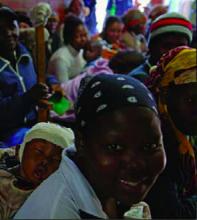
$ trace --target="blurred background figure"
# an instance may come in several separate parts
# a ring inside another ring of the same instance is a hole
[[[131,9],[133,5],[132,2],[134,1],[130,0],[108,0],[107,9],[107,16],[122,16],[130,7]]]
[[[78,17],[75,15],[71,14],[65,17],[65,19],[63,33],[64,41],[64,45],[55,52],[50,59],[48,65],[48,73],[51,74],[55,75],[60,82],[64,82],[75,77],[76,76],[81,72],[86,63],[85,59],[83,57],[83,49],[88,41],[89,36],[88,35],[88,31],[83,21]]]
[[[123,50],[121,51],[120,51],[110,59],[109,63],[109,67],[113,70],[114,73],[123,74],[127,74],[140,65],[144,62],[145,58],[142,53],[139,52],[134,50]]]
[[[154,6],[150,9],[150,10],[148,14],[148,18],[146,26],[146,31],[145,35],[147,40],[149,35],[150,29],[150,27],[153,21],[158,17],[163,14],[167,13],[168,9],[168,6],[165,6],[161,4],[159,4]]]
[[[49,18],[47,23],[46,26],[47,29],[49,33],[48,46],[49,54],[51,54],[47,57],[49,58],[49,56],[53,54],[61,45],[61,42],[59,30],[58,31],[59,25],[59,17],[57,13],[55,12],[53,12]]]
[[[10,147],[21,143],[25,134],[29,128],[37,122],[37,108],[44,98],[46,102],[51,89],[52,93],[52,85],[57,84],[57,80],[53,79],[49,80],[47,85],[43,83],[37,83],[37,76],[32,58],[30,54],[25,47],[21,44],[19,39],[20,33],[17,20],[18,18],[15,12],[11,9],[5,6],[0,8],[0,77],[0,143],[2,143],[2,147]],[[44,108],[48,109],[50,105],[46,103]]]
[[[26,28],[21,28],[20,31],[20,38],[21,42],[25,45],[31,54],[32,58],[33,56],[34,64],[36,65],[36,27],[42,24],[45,26],[46,26],[48,18],[51,16],[52,11],[51,6],[47,3],[44,2],[40,2],[30,9],[30,18],[33,25],[32,27]],[[49,37],[50,35],[48,30],[46,29],[48,28],[44,28],[44,38],[46,53],[47,55],[49,54],[48,47]],[[47,56],[46,57],[46,64],[48,61]]]
[[[16,13],[18,17],[19,28],[23,29],[32,27],[32,22],[27,12],[23,11],[16,11]]]
[[[173,49],[163,55],[155,67],[150,71],[150,77],[145,83],[152,91],[157,101],[162,126],[164,145],[167,156],[167,165],[165,171],[160,177],[147,198],[153,212],[153,218],[162,219],[167,219],[171,218],[176,219],[189,218],[196,219],[197,217],[196,207],[197,203],[197,186],[196,145],[194,137],[197,135],[197,77],[196,69],[197,65],[197,53],[196,49],[184,46],[181,46]],[[160,199],[158,202],[158,196]]]
[[[119,50],[123,49],[124,45],[120,42],[121,38],[123,29],[123,23],[121,19],[117,16],[111,16],[107,17],[103,27],[103,29],[101,33],[92,37],[92,40],[97,41],[99,41],[102,46],[102,57],[107,59],[111,59]]]
[[[152,24],[150,30],[149,38],[148,42],[149,52],[148,56],[144,64],[141,65],[132,71],[129,75],[137,78],[142,81],[149,77],[149,72],[152,66],[157,64],[162,55],[166,53],[170,50],[179,46],[189,46],[192,40],[192,25],[190,21],[185,17],[178,13],[172,12],[171,13],[167,13],[160,16],[152,22]]]
[[[96,9],[96,7],[97,1],[95,0],[84,0],[84,4],[87,8],[87,9],[89,12],[89,14],[87,13],[85,20],[86,25],[89,31],[90,35],[93,35],[97,33],[98,32],[97,27]]]
[[[123,15],[122,19],[125,26],[125,32],[123,33],[122,40],[124,44],[125,44],[127,48],[134,49],[140,52],[145,53],[149,50],[148,49],[146,41],[144,36],[145,34],[145,27],[147,18],[146,17],[144,13],[137,9],[130,9]]]

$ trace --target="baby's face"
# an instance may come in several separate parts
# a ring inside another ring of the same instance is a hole
[[[21,175],[28,181],[32,183],[35,187],[38,185],[51,174],[59,167],[59,165],[61,158],[61,153],[62,149],[60,147],[53,144],[45,140],[39,139],[35,139],[26,144],[21,164]]]
[[[7,17],[1,17],[0,20],[0,46],[2,51],[5,51],[5,54],[9,52],[13,53],[13,52],[16,48],[18,43],[19,31],[18,22]]]
[[[95,60],[99,57],[101,56],[102,50],[102,46],[97,44],[91,43],[93,42],[88,42],[86,45],[85,49],[84,50],[84,59],[85,57],[86,61],[90,61],[88,62]]]

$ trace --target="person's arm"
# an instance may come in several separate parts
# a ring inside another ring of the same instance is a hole
[[[45,98],[48,91],[47,87],[43,84],[37,84],[34,86],[28,91],[22,95],[10,95],[5,95],[2,88],[0,88],[0,121],[1,129],[3,130],[7,128],[11,128],[19,126],[24,123],[25,117],[28,112],[32,110],[33,107],[37,104],[40,99]]]
[[[27,94],[23,94],[25,95],[10,97],[12,96],[4,97],[1,90],[0,93],[0,120],[1,128],[3,129],[11,127],[16,127],[22,123],[24,123],[25,115],[29,112],[33,105],[33,101],[29,98]]]

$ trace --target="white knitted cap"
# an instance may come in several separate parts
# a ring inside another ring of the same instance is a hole
[[[47,23],[48,19],[51,15],[52,14],[52,10],[50,4],[45,2],[39,2],[39,3],[35,5],[36,6],[31,9],[31,13],[30,16],[32,21],[35,27],[36,26],[43,25],[45,26]]]
[[[27,143],[34,139],[42,139],[52,143],[62,148],[63,149],[67,147],[74,142],[74,135],[73,131],[69,128],[63,127],[59,125],[53,123],[47,122],[42,122],[38,123],[29,130],[26,134],[24,140],[19,149],[19,159],[21,163],[23,155],[23,154],[26,144]]]

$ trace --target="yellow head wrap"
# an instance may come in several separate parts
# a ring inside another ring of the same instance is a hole
[[[165,95],[165,91],[172,85],[177,86],[175,85],[180,85],[184,84],[197,82],[197,69],[196,71],[197,63],[197,50],[193,48],[182,46],[169,51],[169,52],[162,56],[156,67],[152,68],[150,74],[150,78],[144,83],[157,95],[158,101],[158,108],[160,113],[165,119],[169,121],[174,131],[177,140],[179,144],[178,147],[178,151],[180,155],[182,163],[182,168],[186,167],[187,168],[186,161],[190,161],[191,167],[191,175],[193,175],[193,178],[184,189],[188,192],[194,190],[194,186],[196,183],[196,179],[197,174],[196,170],[194,149],[191,144],[186,137],[181,131],[177,129],[169,114],[166,102]]]

